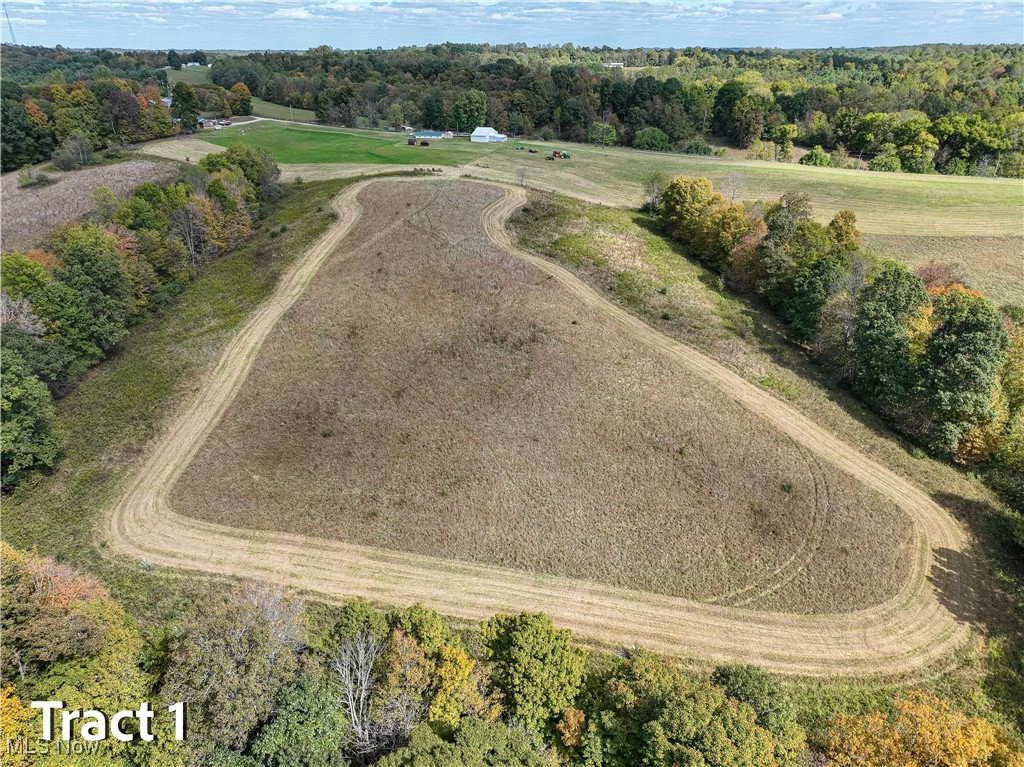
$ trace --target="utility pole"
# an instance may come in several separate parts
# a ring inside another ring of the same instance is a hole
[[[17,45],[16,37],[12,26],[7,7],[6,3],[3,3],[3,9],[7,22],[12,41],[13,44]]]

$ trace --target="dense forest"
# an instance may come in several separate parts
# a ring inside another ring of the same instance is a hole
[[[793,161],[797,144],[813,150],[800,160],[807,164],[902,172],[1024,176],[1024,45],[1006,45],[810,50],[601,49],[552,46],[446,44],[393,50],[343,51],[323,46],[304,52],[271,52],[214,56],[210,72],[214,87],[180,86],[174,103],[196,99],[202,111],[230,114],[230,90],[242,82],[251,94],[274,103],[314,110],[319,121],[349,126],[398,128],[403,125],[465,131],[486,123],[505,133],[710,155],[712,137],[749,150],[751,158]],[[95,149],[116,139],[132,142],[168,135],[175,129],[158,95],[167,95],[166,68],[209,61],[205,52],[91,52],[4,46],[3,130],[5,171],[42,160],[72,133],[84,134]],[[172,110],[187,131],[194,109]]]

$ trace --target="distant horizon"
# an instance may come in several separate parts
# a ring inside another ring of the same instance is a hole
[[[521,41],[507,42],[484,40],[445,41],[365,48],[332,48],[345,52],[357,52],[375,50],[394,50],[404,48],[421,48],[429,46],[458,45],[488,45],[494,47],[525,45],[531,48],[551,47],[558,48],[570,45],[577,49],[598,50],[606,46],[609,50],[683,50],[689,48],[698,48],[702,50],[769,51],[793,52],[798,51],[861,50],[943,46],[1024,46],[1024,42],[1006,41],[963,43],[953,43],[937,41],[925,41],[886,45],[833,46],[815,47],[788,47],[757,45],[737,46],[687,45],[642,45],[627,47],[623,46],[585,45],[569,40],[560,42],[529,44]],[[191,45],[160,47],[134,47],[89,45],[73,46],[57,43],[50,45],[17,42],[18,46],[27,47],[62,48],[73,51],[147,52],[156,53],[174,50],[181,54],[199,50],[209,54],[243,55],[251,53],[303,53],[327,42],[301,48],[216,48]],[[2,45],[13,45],[4,39]]]
[[[455,42],[474,44],[503,39],[515,41],[491,45],[563,46],[568,36],[578,47],[763,49],[790,50],[938,45],[1008,45],[1024,43],[1024,5],[1018,0],[994,0],[978,3],[967,0],[802,0],[624,0],[615,3],[586,0],[236,0],[107,0],[97,4],[86,0],[6,0],[0,40],[22,44],[79,49],[267,51],[302,51],[322,44],[344,50],[388,49]]]

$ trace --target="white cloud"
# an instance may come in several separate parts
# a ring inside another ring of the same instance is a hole
[[[283,9],[276,10],[264,18],[276,18],[300,20],[308,20],[318,18],[305,8]]]

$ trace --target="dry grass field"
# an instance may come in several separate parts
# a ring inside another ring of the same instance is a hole
[[[449,180],[415,183],[388,180],[369,185],[359,195],[364,214],[339,247],[345,258],[328,260],[302,296],[272,331],[232,404],[171,491],[172,506],[181,514],[233,527],[290,533],[587,580],[725,604],[799,612],[842,612],[877,604],[896,595],[908,578],[912,533],[911,521],[893,505],[702,381],[678,361],[645,344],[531,265],[493,245],[478,224],[482,209],[501,195],[495,187]]]
[[[110,165],[67,172],[46,171],[56,182],[50,185],[24,189],[19,187],[17,173],[5,173],[2,178],[3,211],[0,239],[4,251],[30,248],[52,229],[65,221],[83,217],[95,211],[93,192],[98,186],[107,186],[120,195],[130,194],[136,185],[144,182],[169,180],[177,171],[172,164],[150,160],[130,160]]]

